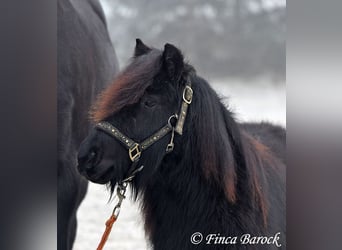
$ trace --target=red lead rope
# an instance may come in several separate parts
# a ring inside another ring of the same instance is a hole
[[[104,246],[107,241],[112,228],[119,215],[122,202],[125,198],[126,189],[128,184],[128,183],[126,180],[125,182],[121,182],[117,187],[117,196],[119,200],[117,204],[114,208],[111,217],[105,222],[106,228],[103,234],[100,242],[97,248],[97,250],[102,250]]]
[[[115,222],[117,218],[114,214],[106,221],[105,226],[106,224],[106,228],[103,234],[100,242],[97,248],[97,250],[102,250],[106,242],[111,231],[112,227]]]

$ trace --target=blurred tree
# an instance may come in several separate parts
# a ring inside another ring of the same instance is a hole
[[[148,44],[152,44],[161,48],[165,42],[169,42],[179,46],[199,71],[204,75],[212,78],[225,77],[237,77],[250,78],[263,75],[269,75],[277,79],[285,79],[286,57],[286,5],[280,0],[274,0],[274,6],[269,6],[272,1],[256,0],[214,0],[210,1],[202,0],[139,0],[101,0],[107,8],[109,29],[121,63],[125,63],[132,53],[136,37],[139,37]]]

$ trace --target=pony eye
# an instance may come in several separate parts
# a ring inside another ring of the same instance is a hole
[[[148,100],[144,101],[144,106],[148,107],[149,108],[153,107],[157,104],[152,100]]]

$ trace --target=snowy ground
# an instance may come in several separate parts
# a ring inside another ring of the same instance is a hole
[[[227,101],[236,113],[236,118],[240,121],[268,121],[285,126],[286,124],[286,89],[284,85],[272,85],[268,83],[258,83],[257,85],[247,84],[243,84],[229,80],[229,84],[224,85],[219,82],[212,85],[219,94],[224,97],[228,97]],[[109,196],[104,186],[94,184],[90,183],[87,195],[78,212],[78,231],[76,241],[74,245],[74,250],[95,250],[103,232],[105,222],[111,213],[114,203],[109,204],[107,203]],[[149,249],[144,236],[142,218],[140,217],[138,205],[133,203],[127,198],[123,203],[120,216],[118,220],[114,225],[112,232],[104,249],[127,250],[142,250]]]

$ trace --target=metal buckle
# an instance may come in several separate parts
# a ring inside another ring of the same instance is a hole
[[[129,150],[129,156],[132,162],[134,162],[140,158],[141,154],[140,148],[138,143],[134,144]]]
[[[183,101],[188,104],[191,104],[192,100],[193,92],[192,88],[188,85],[184,88],[183,95]]]

